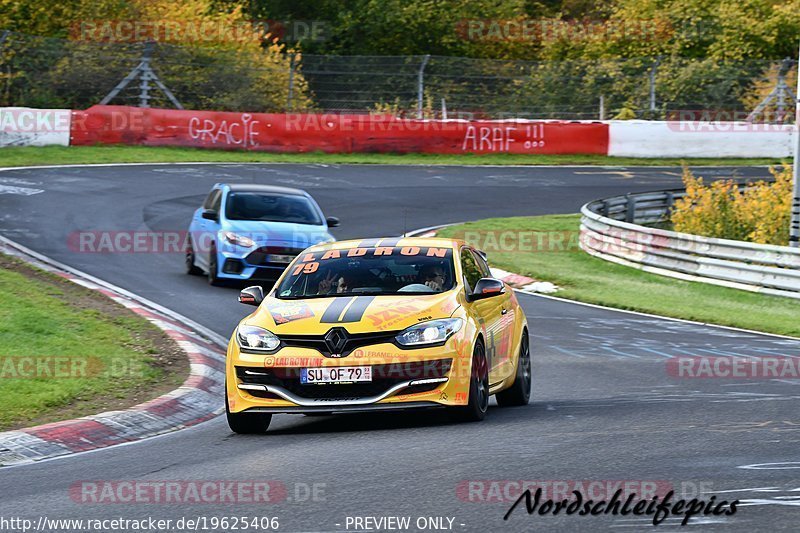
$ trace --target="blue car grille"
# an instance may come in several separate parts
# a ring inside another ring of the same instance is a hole
[[[245,258],[247,262],[252,265],[267,265],[272,264],[267,261],[269,255],[275,254],[280,255],[285,255],[298,256],[304,249],[300,248],[278,247],[262,247],[252,252]]]

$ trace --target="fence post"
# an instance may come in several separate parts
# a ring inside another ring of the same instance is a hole
[[[790,227],[789,246],[796,248],[800,247],[800,51],[798,57],[798,69],[797,86],[795,102],[794,150],[793,169],[793,192],[790,217]]]
[[[296,60],[296,53],[292,52],[290,55],[289,78],[288,83],[287,110],[290,111],[292,110],[293,102],[294,78],[295,74]]]
[[[9,63],[8,68],[8,75],[6,78],[2,92],[0,95],[0,105],[6,103],[10,103],[11,70],[11,66]],[[5,46],[5,42],[10,34],[10,30],[4,30],[0,36],[0,52],[2,52]],[[5,61],[2,55],[0,55],[0,65],[4,65]]]
[[[777,98],[777,104],[776,109],[777,115],[776,122],[783,123],[785,112],[785,99],[786,95],[791,95],[790,90],[786,82],[786,75],[788,71],[792,66],[793,60],[786,58],[781,63],[777,76],[776,84],[772,91],[766,96],[746,118],[746,122],[752,122]],[[766,113],[764,119],[768,119]]]
[[[783,61],[778,73],[777,84],[777,113],[776,122],[780,124],[784,123],[786,112],[785,97],[790,90],[786,82],[786,76],[792,65],[792,62],[791,58],[785,58]]]
[[[422,120],[423,116],[423,110],[424,88],[424,70],[430,58],[430,55],[425,55],[418,71],[417,90],[417,118]]]
[[[154,43],[149,41],[144,44],[144,49],[142,59],[142,72],[140,78],[140,82],[139,107],[144,108],[149,108],[150,94],[149,96],[150,87],[151,73],[150,64],[153,52],[153,47]]]
[[[139,107],[149,107],[150,92],[150,86],[149,82],[153,81],[156,86],[171,102],[178,109],[184,109],[178,100],[153,71],[150,63],[155,45],[154,41],[148,41],[145,45],[142,57],[140,63],[122,80],[100,101],[99,105],[106,105],[112,100],[133,81],[140,76],[140,96]]]
[[[656,58],[653,62],[649,74],[649,112],[656,112],[656,79],[657,69],[660,62],[660,58]]]
[[[605,119],[605,106],[604,95],[601,94],[599,98],[599,120],[602,121]]]

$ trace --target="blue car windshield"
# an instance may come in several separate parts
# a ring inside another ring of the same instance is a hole
[[[227,199],[225,213],[227,219],[232,220],[267,221],[315,225],[321,225],[322,221],[316,208],[306,197],[294,195],[283,195],[255,192],[229,192]]]
[[[449,248],[407,246],[403,247],[359,247],[327,250],[301,254],[289,267],[275,294],[279,299],[294,299],[339,296],[372,295],[433,294],[451,290],[455,285],[453,259],[453,250]]]

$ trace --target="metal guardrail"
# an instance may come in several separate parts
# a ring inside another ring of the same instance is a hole
[[[758,244],[726,239],[712,238],[676,232],[645,225],[666,222],[671,208],[675,200],[686,195],[683,190],[674,190],[624,195],[590,202],[582,207],[580,247],[587,253],[606,260],[667,276],[775,295],[800,298],[800,250],[782,246]]]

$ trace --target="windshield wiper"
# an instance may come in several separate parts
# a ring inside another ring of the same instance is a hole
[[[276,295],[276,299],[287,300],[298,300],[303,299],[324,298],[342,296],[341,294],[310,294],[308,295],[302,295],[282,296]]]
[[[404,293],[381,291],[361,291],[357,292],[334,293],[324,294],[295,295],[291,296],[275,296],[279,299],[287,300],[306,299],[321,298],[344,297],[362,296],[369,295],[367,296],[386,295],[404,295]]]

